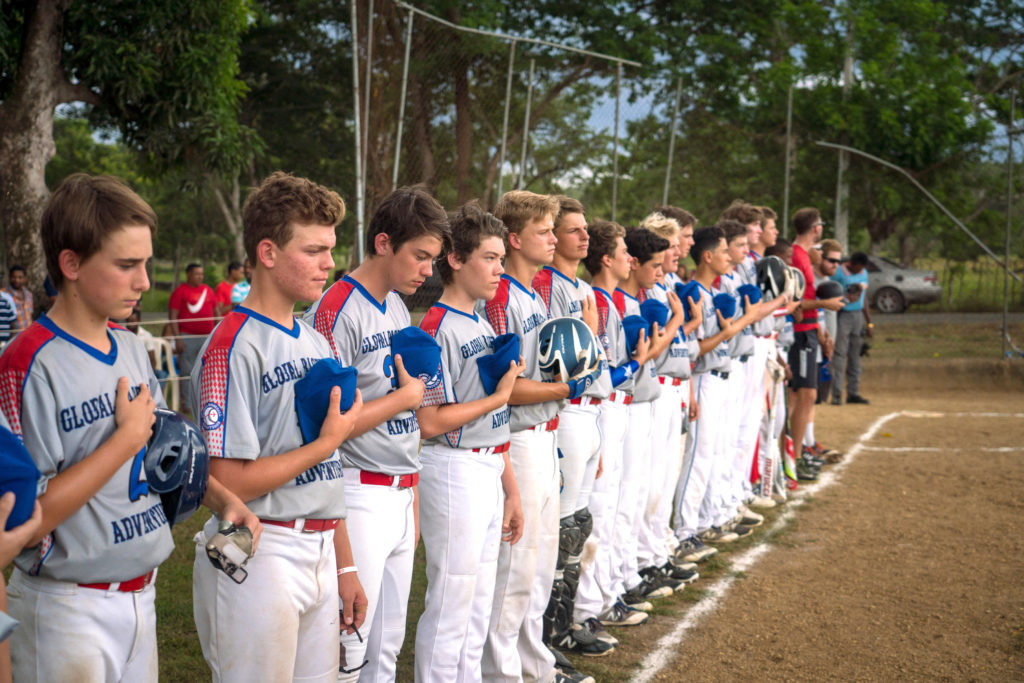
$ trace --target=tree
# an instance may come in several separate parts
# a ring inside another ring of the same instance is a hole
[[[31,282],[38,289],[44,273],[38,227],[49,192],[45,179],[45,167],[54,154],[53,123],[57,105],[75,102],[85,103],[92,125],[116,131],[131,148],[146,156],[157,170],[190,163],[225,173],[242,165],[252,139],[237,123],[236,112],[243,85],[237,78],[238,39],[248,17],[243,0],[197,0],[185,3],[163,0],[128,5],[113,0],[74,3],[70,0],[4,0],[0,5],[0,130],[0,223],[4,228],[8,257],[29,267]]]

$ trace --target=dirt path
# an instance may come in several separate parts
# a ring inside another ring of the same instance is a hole
[[[751,680],[759,677],[790,680],[867,679],[1022,680],[1024,672],[1024,417],[900,417],[888,422],[842,474],[840,481],[806,503],[772,542],[774,547],[738,578],[721,604],[675,646],[679,656],[655,680]],[[1024,413],[1022,395],[880,396],[869,406],[819,407],[817,431],[833,445],[848,449],[877,417],[902,410],[951,412],[954,405],[971,412]]]

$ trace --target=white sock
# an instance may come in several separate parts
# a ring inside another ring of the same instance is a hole
[[[814,422],[807,424],[803,441],[803,446],[813,447],[816,442],[814,435]]]

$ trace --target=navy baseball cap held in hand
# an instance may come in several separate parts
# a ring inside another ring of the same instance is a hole
[[[736,308],[737,304],[736,299],[733,295],[723,292],[714,296],[713,301],[716,310],[720,312],[726,320],[733,318],[736,312]]]
[[[635,350],[639,339],[639,334],[641,330],[647,331],[649,326],[647,322],[642,316],[636,315],[630,315],[622,319],[622,326],[627,346],[627,354],[631,356]]]
[[[418,327],[411,326],[403,329],[394,334],[391,339],[392,355],[400,355],[405,369],[411,377],[420,379],[427,388],[434,388],[441,382],[441,351],[440,347],[432,336]]]
[[[4,427],[0,427],[0,496],[11,490],[15,496],[14,507],[7,520],[5,529],[10,530],[22,524],[31,517],[37,495],[39,479],[41,475],[30,455],[17,436]]]
[[[501,377],[509,370],[511,361],[518,362],[521,354],[519,335],[508,333],[495,337],[492,342],[492,353],[477,358],[477,362],[480,378],[485,390],[488,395],[493,394]]]
[[[648,337],[652,332],[654,323],[657,323],[659,329],[664,329],[668,322],[670,310],[667,305],[656,299],[646,299],[640,306],[641,316],[648,322]]]
[[[327,415],[330,399],[330,393],[334,386],[339,386],[341,390],[340,409],[342,413],[349,409],[353,403],[357,386],[357,370],[352,367],[343,366],[339,361],[333,358],[323,358],[313,365],[300,380],[295,383],[295,406],[304,443],[310,443],[318,438],[322,424]]]
[[[675,284],[675,290],[678,297],[679,297],[684,309],[684,321],[689,322],[692,318],[689,299],[693,299],[694,301],[699,303],[701,298],[698,284],[694,279],[688,282]]]
[[[758,286],[751,284],[743,284],[738,287],[737,292],[741,304],[746,310],[746,304],[743,297],[747,297],[752,305],[761,302],[761,291]]]

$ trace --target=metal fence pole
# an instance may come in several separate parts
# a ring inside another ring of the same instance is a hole
[[[614,127],[613,176],[611,212],[611,219],[614,223],[617,213],[617,196],[618,174],[619,138],[620,106],[621,96],[622,61],[617,62],[616,89],[616,99]]]
[[[498,180],[496,200],[501,197],[503,189],[503,174],[506,152],[511,95],[516,44],[514,40],[510,42],[509,60],[506,87],[505,101],[501,142],[498,171]]]
[[[1004,295],[1003,300],[1002,325],[1002,346],[1003,358],[1007,357],[1009,350],[1010,331],[1008,325],[1009,291],[1009,272],[1011,260],[1010,245],[1012,218],[1014,143],[1016,86],[1010,90],[1010,110],[1008,130],[1007,171],[1006,229],[1005,234],[1005,259],[1006,267],[1003,272]]]
[[[358,263],[362,262],[364,257],[363,234],[364,222],[364,196],[362,170],[361,138],[359,90],[359,64],[357,30],[357,0],[350,0],[351,18],[353,89],[353,98],[354,102],[353,111],[355,149],[356,183],[356,227]]]
[[[367,171],[369,120],[369,114],[371,94],[372,70],[372,57],[374,37],[374,0],[369,0],[367,22],[367,53],[365,71],[365,95],[363,104],[362,131],[363,135],[362,146],[362,175],[364,184],[366,183]]]
[[[788,236],[789,230],[789,212],[790,190],[790,162],[792,143],[792,109],[793,87],[791,83],[788,90],[787,101],[786,132],[785,155],[784,186],[783,217],[782,234],[784,237]]]
[[[392,176],[392,190],[397,186],[402,144],[404,116],[407,94],[408,73],[409,69],[414,12],[410,10],[408,16],[401,88],[400,97],[400,105],[395,146],[395,157]]]
[[[523,129],[520,166],[516,185],[518,189],[522,189],[525,177],[525,167],[527,154],[532,100],[532,96],[534,80],[535,59],[531,58],[530,61],[528,83],[528,89]]]
[[[681,84],[682,80],[680,76],[677,80],[677,84],[672,117],[672,121],[666,168],[665,180],[662,199],[662,204],[667,206],[674,153],[674,145],[677,131],[678,115],[681,99]]]

